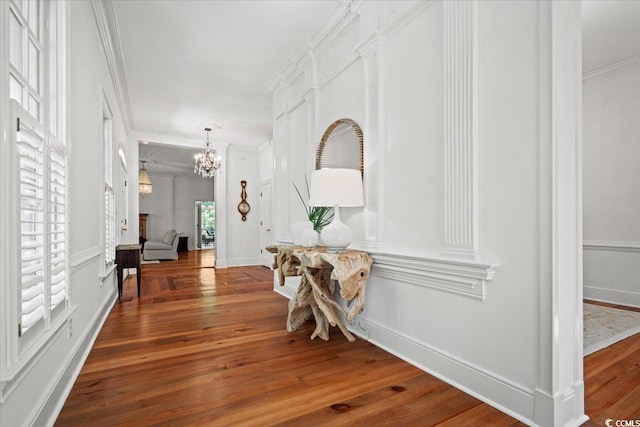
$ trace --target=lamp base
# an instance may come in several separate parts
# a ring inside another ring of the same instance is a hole
[[[326,247],[326,252],[329,253],[336,253],[336,254],[348,252],[346,248],[338,247],[337,248],[331,247]]]
[[[323,245],[327,247],[327,252],[332,253],[342,253],[346,252],[346,249],[352,241],[352,233],[348,226],[347,226],[340,220],[339,207],[335,205],[334,212],[334,218],[332,223],[323,228],[320,235],[320,239]]]

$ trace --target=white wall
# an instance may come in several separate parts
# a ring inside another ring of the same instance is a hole
[[[637,140],[640,133],[640,60],[636,57],[621,63],[616,67],[606,67],[606,71],[596,70],[585,76],[583,89],[584,187],[584,294],[586,298],[640,307],[640,145]]]
[[[226,236],[227,266],[256,265],[260,264],[259,217],[260,200],[259,195],[260,174],[259,169],[259,155],[258,148],[234,146],[228,146],[227,154],[226,176],[227,180],[226,193],[227,232]],[[247,200],[250,206],[250,211],[246,217],[246,221],[242,221],[242,218],[236,207],[240,203],[241,183],[242,179],[247,182],[246,186]]]
[[[580,10],[567,3],[507,2],[461,2],[478,21],[467,21],[447,2],[364,2],[337,15],[315,36],[307,53],[304,44],[268,86],[274,91],[274,224],[278,241],[290,241],[289,226],[303,215],[290,182],[311,171],[319,138],[334,119],[353,118],[364,131],[365,169],[365,208],[345,210],[344,221],[354,230],[354,247],[364,248],[374,255],[374,265],[367,286],[366,309],[352,329],[376,344],[526,422],[544,425],[578,424],[583,421],[581,357],[575,325],[580,323],[577,269],[571,270],[579,249],[574,228],[579,221],[578,193],[566,192],[566,206],[551,208],[552,195],[578,183],[574,156],[570,155],[580,141],[574,134],[579,92],[573,83],[578,82],[579,40],[574,38]],[[445,35],[459,31],[478,51],[472,70],[444,72],[446,58],[462,57],[464,50]],[[444,234],[447,227],[470,234],[471,241],[456,256],[453,238]],[[566,274],[549,246],[558,242],[568,245],[557,251],[567,257]],[[563,179],[554,179],[549,168],[554,157],[562,168]],[[551,320],[561,305],[565,305],[561,326],[551,329]],[[477,134],[468,158],[460,141]],[[567,79],[569,83],[551,87],[551,77]],[[559,143],[550,128],[566,130]],[[553,111],[552,100],[569,101]],[[463,100],[458,93],[468,89],[473,94]],[[560,293],[557,273],[566,280]],[[562,216],[569,221],[554,227]],[[450,81],[456,90],[444,91]],[[569,343],[559,348],[558,338]],[[276,284],[275,290],[291,295]],[[454,19],[444,20],[445,10]],[[446,158],[458,161],[449,167]]]
[[[140,213],[147,213],[147,240],[161,240],[167,230],[174,229],[180,234],[188,237],[188,245],[190,250],[194,250],[196,241],[195,228],[195,204],[196,200],[207,201],[214,201],[214,180],[197,176],[169,175],[159,175],[149,174],[153,187],[153,192],[148,195],[139,194],[139,205]]]
[[[117,298],[115,271],[100,279],[103,269],[103,200],[104,196],[103,151],[103,103],[106,99],[113,113],[114,177],[114,192],[118,194],[118,145],[126,142],[126,131],[96,25],[96,19],[90,2],[67,2],[68,16],[67,107],[70,187],[69,194],[70,273],[69,286],[70,302],[73,312],[67,324],[55,334],[19,375],[6,386],[5,392],[12,390],[0,405],[0,425],[7,426],[40,425],[52,425],[78,373],[103,322]],[[133,156],[126,162],[135,166],[137,157]],[[1,99],[3,110],[8,99]]]

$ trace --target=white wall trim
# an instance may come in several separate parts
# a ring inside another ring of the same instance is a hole
[[[274,271],[274,291],[285,297],[290,300],[295,296],[301,280],[301,276],[296,276],[286,277],[284,286],[279,285],[278,273],[277,269],[272,271]]]
[[[477,75],[478,71],[477,1],[444,1],[444,56],[445,60],[444,87],[444,224],[445,247],[442,254],[478,259],[478,186],[477,171],[478,92]]]
[[[539,255],[537,311],[538,315],[537,372],[535,386],[533,421],[537,424],[558,426],[573,425],[584,418],[583,352],[582,273],[582,104],[580,14],[580,2],[538,2],[538,139],[538,200],[539,232],[538,245]]]
[[[64,326],[71,317],[77,306],[71,306],[63,315],[52,324],[50,329],[43,334],[30,348],[25,354],[21,356],[19,362],[10,366],[0,374],[0,404],[5,401],[11,393],[28,373],[33,366],[38,362],[61,333],[64,329]]]
[[[117,291],[115,288],[109,297],[103,304],[92,320],[91,324],[78,344],[72,356],[64,368],[59,371],[54,383],[56,385],[50,389],[46,396],[40,404],[36,406],[37,410],[28,418],[33,421],[28,425],[53,425],[61,410],[84,364],[101,329],[118,297]]]
[[[102,254],[102,249],[100,246],[96,246],[72,255],[71,256],[71,272],[74,273],[83,268],[88,264],[99,258]]]
[[[247,266],[251,266],[255,265],[257,266],[262,264],[261,258],[259,257],[250,257],[246,258],[230,258],[227,260],[228,264],[228,267]]]
[[[640,293],[635,293],[626,291],[610,289],[595,286],[585,285],[584,288],[584,299],[599,301],[627,306],[637,307],[640,308]]]
[[[91,0],[94,16],[108,67],[112,80],[122,115],[124,124],[127,131],[134,127],[134,123],[133,118],[128,90],[123,53],[119,37],[119,32],[111,0]]]
[[[624,59],[605,65],[583,74],[582,80],[585,85],[593,82],[616,74],[628,70],[640,67],[640,55],[635,55],[628,58]]]
[[[405,361],[494,407],[528,425],[533,425],[532,421],[534,401],[534,390],[514,382],[450,354],[437,348],[415,340],[396,331],[362,317],[358,317],[355,322],[359,327],[348,327],[353,333]]]
[[[607,241],[585,240],[583,243],[584,250],[599,251],[605,251],[628,252],[640,252],[640,242],[629,242],[611,241]]]
[[[374,262],[371,274],[384,278],[439,290],[451,293],[470,297],[481,300],[485,299],[485,284],[494,278],[495,268],[500,264],[490,264],[450,259],[421,257],[393,254],[371,252]]]

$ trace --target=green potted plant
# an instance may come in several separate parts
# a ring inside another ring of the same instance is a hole
[[[330,224],[333,218],[333,212],[331,207],[309,207],[295,183],[292,183],[306,211],[309,221],[313,224],[313,228],[316,232],[320,233],[323,228],[327,225]],[[305,175],[305,183],[307,196],[307,200],[310,197],[307,177]]]

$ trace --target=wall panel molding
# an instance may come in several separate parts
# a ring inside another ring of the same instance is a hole
[[[485,299],[485,291],[486,283],[493,279],[498,264],[490,264],[438,258],[419,257],[395,254],[371,252],[374,262],[371,274],[384,278],[465,296],[481,300]]]
[[[583,243],[583,250],[602,251],[629,252],[640,252],[640,242],[629,242],[607,241],[585,240]]]
[[[628,58],[611,63],[597,68],[589,72],[583,74],[582,78],[585,85],[593,82],[631,69],[640,68],[640,55],[635,55]]]
[[[102,254],[102,249],[99,245],[71,255],[71,272],[74,273],[79,270],[83,268],[88,264],[100,258]]]
[[[479,258],[478,249],[477,135],[478,123],[477,100],[477,1],[448,1],[444,3],[444,48],[445,64],[444,81],[445,91],[444,110],[445,124],[444,158],[445,166],[444,188],[445,200],[445,246],[443,252],[449,255],[475,258]]]

